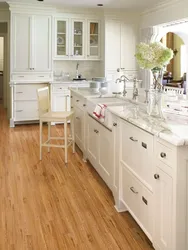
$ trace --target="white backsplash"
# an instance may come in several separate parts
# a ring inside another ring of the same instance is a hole
[[[99,77],[104,76],[103,69],[103,63],[99,61],[59,61],[54,61],[54,71],[59,71],[68,72],[70,75],[70,79],[74,78],[76,75],[76,66],[77,62],[79,63],[79,69],[78,67],[79,74],[81,74],[83,78],[85,78],[88,80],[92,78],[93,77]]]

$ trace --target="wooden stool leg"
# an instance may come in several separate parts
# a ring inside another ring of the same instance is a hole
[[[41,120],[40,121],[40,160],[42,160],[42,128],[43,124]]]
[[[68,155],[67,144],[68,146],[67,141],[67,119],[65,119],[64,126],[64,136],[65,144],[64,142],[65,150],[65,163],[67,163],[68,158],[67,153]]]
[[[71,120],[71,131],[72,141],[73,153],[75,153],[75,138],[74,125],[74,118],[72,115]]]
[[[51,132],[50,134],[51,130],[51,124],[52,123],[48,122],[48,140],[50,140]],[[48,152],[50,152],[50,147],[48,147]],[[48,143],[49,143],[49,142],[48,141]]]

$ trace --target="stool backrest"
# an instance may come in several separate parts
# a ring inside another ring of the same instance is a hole
[[[50,104],[49,91],[49,87],[43,87],[45,88],[41,88],[37,89],[38,105],[39,112],[39,116],[40,116],[45,113],[47,113],[50,109]]]

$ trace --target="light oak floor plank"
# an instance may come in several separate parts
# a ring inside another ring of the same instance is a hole
[[[153,249],[150,242],[128,212],[119,213],[115,210],[113,197],[111,192],[91,165],[82,161],[81,153],[77,147],[76,153],[72,155],[72,149],[68,151],[69,162],[67,168],[64,163],[64,149],[52,148],[50,153],[47,153],[47,149],[43,148],[43,160],[39,162],[39,127],[37,124],[31,125],[19,125],[14,128],[10,128],[5,111],[0,104],[0,197],[0,250],[70,250],[74,249],[81,250],[103,250],[107,249],[138,250],[146,250]],[[57,135],[63,134],[63,125],[57,125],[52,127],[52,134]],[[45,125],[44,132],[47,137],[47,127]]]

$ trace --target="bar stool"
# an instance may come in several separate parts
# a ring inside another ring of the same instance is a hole
[[[67,96],[65,96],[65,111],[63,112],[55,112],[51,111],[51,108],[49,94],[49,87],[43,87],[45,88],[40,88],[37,90],[38,104],[39,111],[40,131],[40,160],[42,160],[42,147],[48,147],[48,152],[50,152],[50,147],[55,147],[64,148],[65,150],[65,163],[67,163],[68,159],[68,147],[72,145],[73,149],[73,153],[75,153],[75,148],[74,127],[74,112],[72,111],[67,111]],[[51,129],[51,122],[63,122],[64,124],[64,137],[51,137],[50,133]],[[47,122],[48,124],[48,140],[44,142],[43,143],[42,134],[43,122]],[[55,144],[50,144],[50,139],[63,140],[64,140],[64,144],[59,145]],[[70,121],[71,133],[70,137],[67,134],[67,122]]]

